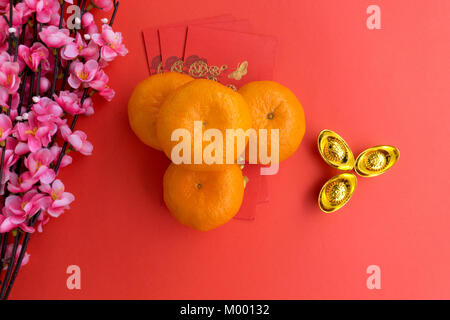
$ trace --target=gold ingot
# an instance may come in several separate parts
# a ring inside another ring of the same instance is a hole
[[[356,161],[355,170],[360,176],[365,177],[374,177],[382,174],[389,170],[398,160],[400,156],[400,153],[398,149],[392,146],[377,146],[368,149],[364,151],[358,156]]]
[[[355,190],[356,186],[357,180],[355,175],[350,173],[344,173],[334,177],[325,183],[320,192],[318,202],[321,210],[326,213],[330,213],[336,211],[340,209],[349,201]]]
[[[344,139],[334,132],[330,130],[324,130],[320,132],[318,139],[318,145],[319,151],[321,155],[325,162],[331,166],[340,170],[347,171],[352,170],[355,164],[355,160],[353,154],[351,150],[347,144]]]

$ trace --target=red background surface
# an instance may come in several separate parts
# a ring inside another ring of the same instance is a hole
[[[256,7],[254,1],[232,0],[151,1],[123,0],[115,25],[124,34],[130,54],[110,66],[111,84],[117,91],[117,98],[109,104],[98,99],[95,117],[80,121],[80,128],[86,130],[95,146],[92,158],[76,157],[73,165],[61,173],[67,189],[78,197],[68,213],[47,226],[44,233],[34,235],[30,244],[31,262],[21,271],[12,294],[12,299],[89,299],[93,298],[150,299],[333,298],[450,298],[450,242],[449,187],[450,47],[450,1],[364,0],[330,1],[296,1],[260,0]],[[257,32],[277,36],[280,42],[274,79],[292,88],[304,106],[307,119],[307,132],[299,152],[282,164],[279,174],[268,179],[272,202],[262,207],[255,222],[234,220],[213,232],[200,233],[178,224],[160,204],[163,172],[169,163],[162,154],[141,144],[129,128],[127,121],[127,101],[135,84],[147,76],[147,67],[140,31],[146,27],[218,15],[230,12],[238,18],[248,18]],[[354,197],[344,210],[332,215],[321,214],[316,203],[321,184],[337,172],[322,161],[316,149],[316,135],[324,128],[335,130],[343,136],[356,154],[368,147],[379,144],[395,144],[401,151],[401,160],[388,174],[372,179],[360,179]],[[381,6],[382,30],[368,30],[366,26],[366,9],[371,3]],[[66,267],[73,264],[81,267],[82,289],[70,291],[66,286]],[[381,266],[381,290],[368,290],[366,268],[373,264]]]

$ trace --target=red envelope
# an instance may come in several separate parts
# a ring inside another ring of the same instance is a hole
[[[163,58],[159,60],[161,69],[188,73],[197,78],[208,78],[219,81],[234,88],[238,87],[250,81],[272,79],[277,40],[273,37],[259,35],[243,32],[250,30],[249,22],[244,20],[202,23],[198,25],[194,22],[185,25],[159,28],[160,53]],[[254,220],[259,205],[269,201],[268,184],[267,176],[260,176],[260,166],[246,164],[243,172],[249,179],[245,192],[243,204],[235,219],[244,220]],[[235,65],[241,68],[228,68],[228,65]],[[160,62],[164,60],[164,69]],[[181,58],[185,56],[184,63]],[[255,69],[249,69],[251,65]],[[164,205],[162,198],[160,203]],[[186,27],[188,31],[186,38]]]
[[[159,32],[157,27],[151,27],[143,30],[143,36],[144,44],[146,52],[147,60],[150,74],[154,74],[163,71],[162,66],[161,48]],[[234,20],[233,16],[229,14],[224,15],[194,20],[189,22],[169,25],[173,27],[176,26],[187,26],[188,23],[208,23],[222,21],[227,21]],[[182,45],[184,51],[184,47],[186,35],[185,34]]]
[[[248,20],[236,20],[230,16],[222,16],[218,17],[192,21],[187,24],[159,28],[159,33],[161,56],[163,63],[163,70],[168,71],[183,72],[182,64],[184,57],[184,53],[188,28],[188,26],[194,25],[217,28],[227,30],[249,32],[250,30],[250,24]]]
[[[149,71],[150,74],[154,74],[162,72],[162,65],[160,45],[159,39],[158,28],[148,28],[143,31],[143,37],[146,54]]]
[[[222,30],[208,27],[198,26],[189,26],[185,52],[184,67],[184,72],[196,78],[206,78],[218,81],[235,89],[248,82],[260,80],[272,80],[277,43],[276,37],[241,32]]]
[[[260,170],[261,166],[258,165],[246,164],[243,170],[243,174],[248,177],[248,182],[245,189],[244,198],[243,203],[239,211],[235,217],[235,219],[244,220],[254,220],[256,215],[257,209],[260,204],[266,203],[269,201],[268,184],[267,176],[260,175]]]

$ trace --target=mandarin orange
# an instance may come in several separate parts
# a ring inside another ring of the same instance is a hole
[[[173,91],[184,84],[193,80],[193,78],[187,75],[174,72],[169,72],[153,75],[139,83],[134,90],[128,104],[128,110],[129,122],[132,129],[141,141],[145,144],[156,149],[162,150],[156,134],[156,124],[157,118],[161,105],[167,96]]]
[[[261,142],[260,140],[259,129],[267,129],[267,150],[269,155],[271,148],[271,129],[279,129],[279,161],[283,161],[292,155],[299,147],[305,132],[305,118],[303,108],[296,96],[286,87],[276,82],[270,81],[255,81],[245,85],[238,90],[247,102],[252,119],[252,127],[257,131],[258,143],[259,147]],[[261,163],[258,149],[257,153],[258,159],[258,163]]]
[[[236,214],[240,208],[243,200],[244,190],[244,180],[241,170],[238,165],[227,166],[226,169],[217,171],[194,171],[172,163],[167,170],[164,176],[163,184],[164,194],[164,200],[171,214],[180,222],[185,225],[201,231],[207,231],[218,227],[230,221]]]
[[[244,132],[250,128],[252,122],[247,104],[241,95],[233,90],[212,80],[200,79],[185,84],[168,96],[161,108],[157,123],[157,135],[163,150],[172,161],[172,150],[185,157],[184,165],[192,170],[207,171],[221,170],[228,167],[224,164],[236,163],[236,159],[243,155],[249,137],[246,137],[242,144],[235,143],[231,145],[230,150],[233,154],[228,157],[231,161],[227,161],[227,152],[226,133],[227,129],[242,129]],[[181,129],[188,133],[187,141],[182,138],[171,139],[176,129]],[[218,136],[210,137],[210,141],[203,142],[205,136],[213,132],[221,134],[222,141],[217,141]],[[183,142],[187,142],[187,147],[180,150],[173,148]],[[195,136],[196,132],[200,134],[201,149]],[[216,146],[217,154],[211,146],[214,142]],[[196,126],[201,128],[194,131]],[[205,151],[213,151],[208,153]]]

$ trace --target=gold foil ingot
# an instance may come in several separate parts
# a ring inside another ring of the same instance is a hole
[[[319,151],[321,155],[325,162],[331,166],[340,170],[346,171],[354,169],[355,161],[353,154],[351,150],[347,144],[344,139],[334,132],[330,130],[324,130],[319,134],[318,141],[318,145]]]
[[[390,146],[377,146],[368,149],[362,152],[357,158],[355,166],[355,170],[360,176],[365,177],[374,177],[382,174],[389,170],[398,160],[400,156],[400,152],[397,148]]]
[[[330,213],[338,210],[344,206],[350,199],[354,192],[356,186],[357,180],[355,175],[350,173],[344,173],[334,177],[327,182],[322,188],[318,200],[320,209],[326,213]]]

